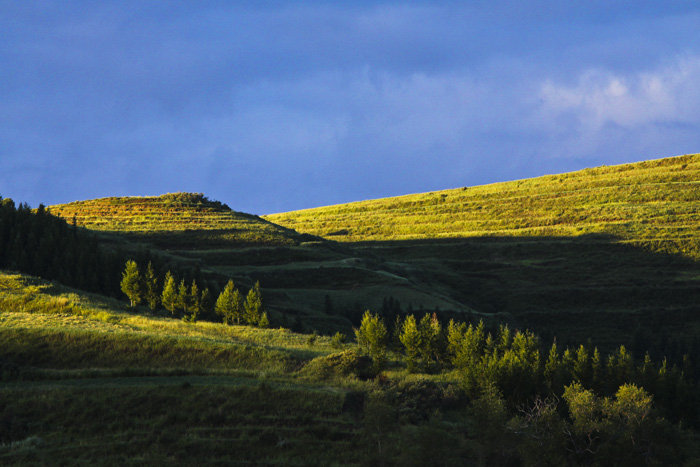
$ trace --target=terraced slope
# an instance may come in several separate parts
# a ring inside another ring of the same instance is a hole
[[[217,246],[254,245],[288,245],[300,243],[304,237],[291,230],[273,224],[256,216],[231,210],[228,206],[219,202],[209,200],[201,194],[183,193],[177,193],[153,197],[114,197],[74,202],[66,204],[50,206],[50,212],[66,219],[70,222],[74,219],[77,225],[94,230],[129,234],[134,237],[145,239],[162,247],[195,247],[203,243],[210,247]]]
[[[696,259],[700,258],[700,154],[695,154],[615,166],[606,166],[569,173],[494,184],[358,202],[265,216],[268,220],[302,232],[348,242],[495,236],[504,237],[572,237],[588,234],[605,234],[636,245],[648,247],[655,251],[679,253]]]

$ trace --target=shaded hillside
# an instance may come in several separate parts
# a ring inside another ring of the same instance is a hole
[[[357,252],[345,246],[285,228],[255,216],[234,211],[224,204],[209,200],[201,194],[178,193],[152,197],[118,197],[74,202],[50,207],[50,212],[87,229],[108,234],[108,240],[116,240],[119,249],[137,252],[144,247],[163,257],[171,264],[200,271],[210,280],[221,282],[230,277],[247,289],[259,280],[264,290],[267,305],[271,308],[273,323],[306,330],[316,329],[327,332],[339,329],[349,332],[366,308],[378,309],[387,297],[399,297],[403,302],[430,309],[438,307],[461,311],[470,310],[438,288],[428,287],[408,277],[400,266],[386,264],[381,258]]]
[[[323,236],[339,241],[371,241],[495,236],[542,237],[570,237],[594,233],[605,233],[624,241],[656,251],[674,252],[700,260],[700,155],[696,154],[608,167],[606,166],[569,173],[488,185],[365,201],[265,216],[269,220],[305,233]]]
[[[359,202],[266,216],[270,220],[304,232],[340,241],[359,255],[374,255],[412,279],[482,313],[489,313],[520,326],[529,326],[561,340],[590,338],[601,345],[617,341],[640,347],[644,344],[670,349],[673,340],[697,341],[700,325],[700,154],[677,157],[483,186]]]
[[[254,215],[233,211],[228,206],[217,201],[210,201],[201,194],[183,193],[175,193],[152,197],[114,197],[68,203],[68,204],[49,206],[50,213],[64,218],[70,223],[74,218],[77,225],[93,230],[127,234],[132,238],[144,240],[164,248],[193,248],[204,242],[208,247],[217,246],[254,245],[286,245],[297,244],[307,238],[293,231],[271,223]]]
[[[427,317],[436,338],[420,342],[427,351],[421,357],[386,340],[370,347],[330,337],[295,333],[285,329],[263,329],[217,323],[187,322],[127,308],[125,303],[28,276],[0,271],[0,465],[92,464],[279,465],[541,465],[540,459],[555,459],[554,465],[683,465],[697,457],[698,390],[686,358],[680,367],[665,360],[640,359],[621,347],[609,355],[580,344],[569,349],[543,341],[529,331],[440,323]],[[593,443],[584,456],[574,449],[582,442]],[[369,315],[363,320],[366,339],[371,336]],[[576,417],[580,408],[592,416],[585,420]]]

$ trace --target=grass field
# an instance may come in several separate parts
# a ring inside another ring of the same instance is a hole
[[[349,242],[497,236],[540,237],[572,237],[588,234],[607,234],[629,243],[656,251],[677,253],[700,260],[700,155],[696,154],[615,166],[607,166],[575,172],[488,185],[365,201],[265,216],[269,220],[301,232]]]

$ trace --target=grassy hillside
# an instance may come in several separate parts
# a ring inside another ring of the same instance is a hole
[[[245,288],[260,280],[273,323],[298,329],[349,332],[365,308],[377,311],[387,308],[421,313],[425,310],[484,317],[534,329],[567,343],[590,339],[607,350],[620,343],[656,349],[659,355],[674,347],[679,355],[700,334],[700,155],[684,156],[476,187],[368,201],[268,216],[264,219],[235,212],[200,195],[182,194],[148,198],[109,198],[51,207],[51,211],[90,229],[108,230],[113,237],[146,241],[167,252],[169,257],[200,268],[209,277],[232,278]],[[302,234],[323,235],[327,241],[311,241]]]
[[[201,194],[177,193],[153,197],[113,197],[49,206],[50,213],[64,218],[70,223],[74,218],[77,225],[93,230],[128,234],[133,238],[146,240],[160,247],[169,248],[189,248],[204,243],[208,246],[273,245],[286,245],[299,243],[305,238],[291,230],[278,226],[253,215],[234,211],[222,203],[209,200]]]
[[[506,237],[574,237],[586,234],[606,234],[635,245],[647,247],[655,251],[676,252],[700,260],[700,155],[696,154],[610,167],[606,166],[569,173],[488,185],[365,201],[265,216],[268,220],[302,232],[348,242],[497,236]]]
[[[491,313],[518,326],[529,326],[562,339],[590,339],[601,344],[623,341],[629,345],[652,340],[664,348],[663,340],[694,340],[700,332],[700,154],[676,157],[482,186],[366,201],[266,216],[269,220],[297,230],[339,241],[358,254],[381,258],[397,274],[416,284],[422,284],[480,312]],[[411,302],[409,297],[396,295],[405,309]]]
[[[351,331],[351,322],[347,316],[359,317],[365,308],[378,308],[386,296],[400,296],[418,305],[464,310],[470,309],[442,293],[410,281],[378,258],[365,256],[343,246],[308,235],[303,235],[255,216],[234,211],[219,202],[209,200],[200,194],[179,193],[152,197],[117,197],[75,202],[63,205],[50,206],[50,212],[82,227],[108,235],[109,239],[119,241],[122,249],[138,249],[134,242],[162,255],[171,263],[200,268],[207,277],[222,281],[230,277],[246,288],[259,280],[265,292],[267,306],[272,309],[272,318],[277,323],[309,330],[316,329],[325,332],[336,330]],[[335,305],[334,313],[330,314],[323,308],[328,296]]]
[[[335,387],[323,386],[299,375],[298,370],[314,358],[343,350],[330,346],[330,338],[318,337],[310,343],[308,337],[285,330],[265,330],[209,323],[186,324],[179,320],[129,313],[121,302],[83,293],[28,276],[0,273],[0,420],[0,462],[4,465],[65,462],[83,463],[99,459],[102,464],[231,462],[280,463],[295,465],[328,464],[343,456],[352,462],[353,448],[361,428],[354,423],[362,404],[349,410],[344,401],[353,390],[353,379]]]
[[[377,379],[368,379],[369,358],[359,356],[355,343],[344,344],[322,336],[297,334],[285,329],[264,329],[209,323],[190,323],[147,313],[135,314],[122,302],[80,292],[33,277],[0,271],[0,461],[3,465],[90,464],[130,464],[375,465],[538,465],[544,455],[552,464],[588,465],[591,457],[566,450],[574,442],[563,435],[572,425],[550,405],[545,419],[522,417],[509,397],[518,397],[520,381],[542,377],[542,357],[533,356],[534,374],[514,373],[515,378],[498,380],[511,390],[506,397],[469,388],[466,369],[450,368],[421,374],[408,374],[404,356],[389,349],[387,367]],[[653,461],[674,464],[697,457],[697,433],[676,427],[652,414],[638,427],[613,421],[598,432],[601,449],[597,459],[642,462],[651,454]],[[669,401],[693,401],[694,387],[679,380],[680,369],[669,369],[674,378],[654,383],[658,365],[646,364],[631,378],[646,378],[655,390],[654,404],[660,409],[678,411]],[[501,329],[494,340],[486,339],[484,353],[504,365],[500,371],[518,367],[512,353],[521,347],[524,335]],[[691,422],[696,417],[692,407],[682,413]],[[632,443],[627,441],[628,432],[636,435]],[[532,443],[544,435],[547,442]]]

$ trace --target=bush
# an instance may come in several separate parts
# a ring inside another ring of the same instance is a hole
[[[301,373],[306,376],[321,379],[325,379],[334,377],[353,376],[363,379],[370,379],[376,376],[376,372],[372,361],[369,357],[362,355],[355,350],[349,350],[340,352],[314,358],[302,368]]]

